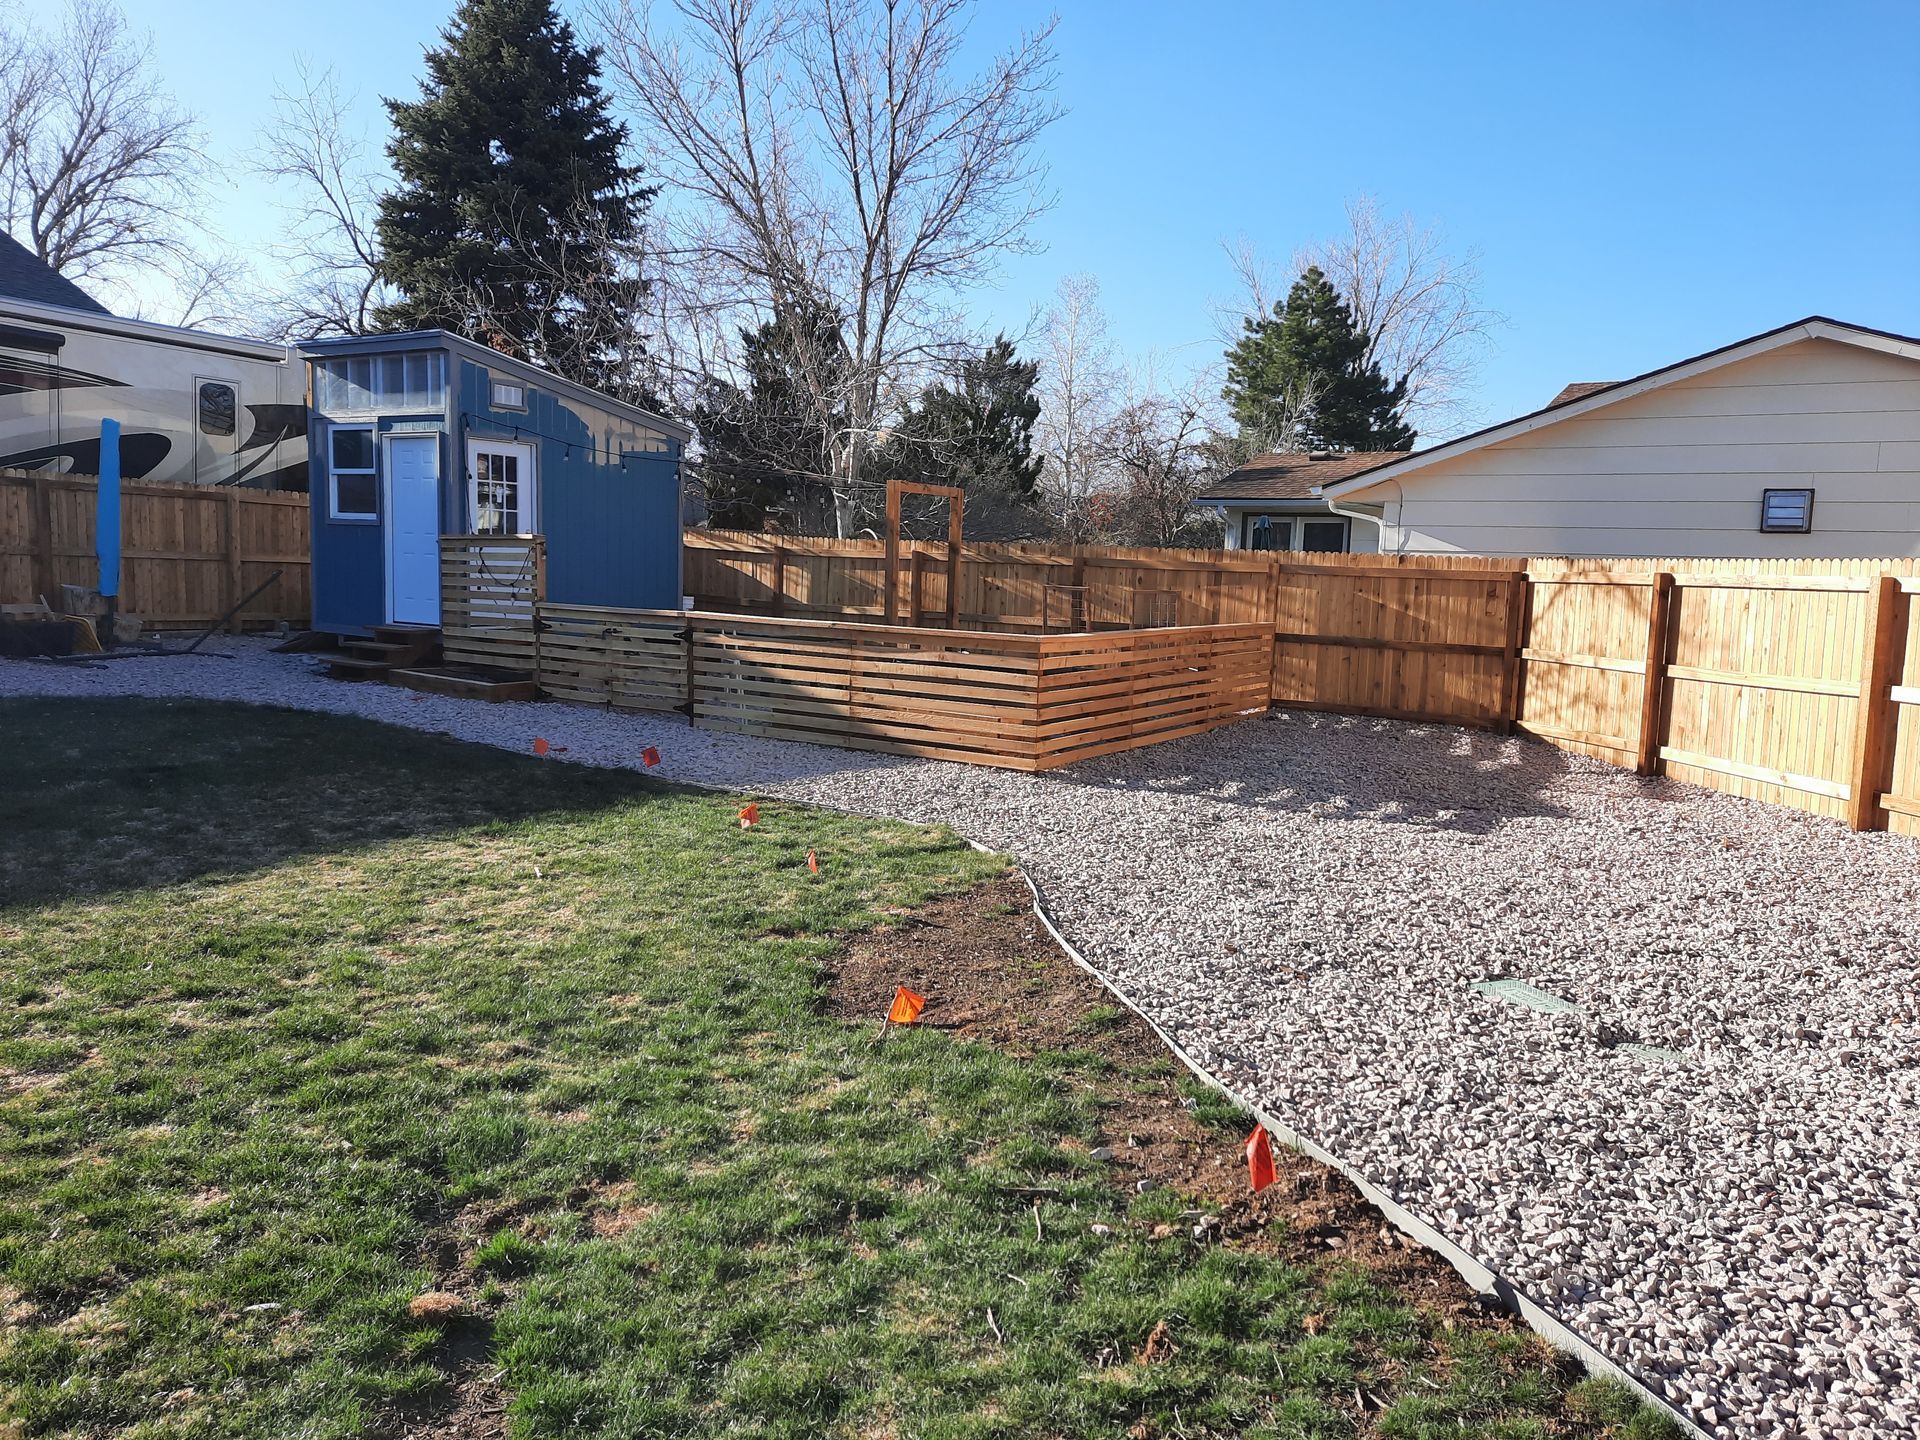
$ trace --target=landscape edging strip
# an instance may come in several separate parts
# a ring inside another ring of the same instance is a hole
[[[1136,1017],[1144,1023],[1197,1079],[1254,1117],[1277,1140],[1346,1177],[1395,1227],[1444,1259],[1476,1293],[1491,1296],[1557,1348],[1578,1358],[1590,1372],[1604,1374],[1624,1384],[1654,1408],[1670,1416],[1684,1432],[1701,1440],[1715,1440],[1694,1421],[1502,1276],[1367,1179],[1362,1173],[1282,1123],[1214,1077],[1156,1022],[1083,957],[1052,917],[1040,886],[1023,867],[1013,867],[1031,894],[1034,914],[1066,955]],[[967,843],[979,852],[999,855],[1006,853],[968,839]]]

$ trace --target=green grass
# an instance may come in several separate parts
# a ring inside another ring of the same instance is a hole
[[[1020,1059],[927,1031],[876,1032],[821,1013],[819,963],[845,936],[1000,869],[946,832],[763,802],[761,826],[739,830],[736,800],[335,718],[205,705],[0,701],[9,747],[0,798],[0,1435],[273,1436],[385,1435],[445,1404],[458,1345],[406,1312],[412,1296],[450,1281],[490,1314],[456,1332],[510,1395],[515,1433],[548,1436],[1347,1436],[1356,1388],[1388,1406],[1359,1424],[1395,1436],[1650,1436],[1649,1421],[1617,1392],[1569,1376],[1536,1343],[1443,1333],[1418,1304],[1357,1271],[1307,1271],[1250,1253],[1148,1239],[1179,1197],[1119,1195],[1079,1150],[1099,1132],[1082,1053]],[[1179,1350],[1162,1364],[1133,1358],[1163,1318]]]

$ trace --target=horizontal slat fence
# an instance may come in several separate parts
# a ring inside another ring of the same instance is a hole
[[[277,571],[280,577],[235,618],[236,627],[286,621],[304,626],[311,611],[308,497],[225,487],[126,483],[121,486],[122,557],[118,609],[160,629],[210,624]],[[96,589],[99,577],[95,547],[98,488],[95,478],[0,470],[0,603],[55,602],[64,583]]]
[[[440,546],[442,656],[450,663],[531,673],[537,659],[535,606],[545,594],[544,540],[536,536],[442,536]]]

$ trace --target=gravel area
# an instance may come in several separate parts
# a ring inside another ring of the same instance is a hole
[[[1709,1429],[1746,1437],[1911,1437],[1920,1422],[1920,844],[1686,786],[1642,779],[1537,743],[1452,729],[1289,712],[1042,777],[709,734],[674,716],[613,714],[576,705],[489,705],[320,679],[312,662],[229,640],[225,658],[129,660],[87,669],[0,660],[0,694],[204,696],[354,713],[524,751],[539,734],[576,762],[637,766],[642,746],[659,746],[664,776],[953,826],[1016,855],[1045,888],[1061,926],[1087,958],[1218,1077],[1368,1176]],[[1574,1008],[1545,1011],[1474,987],[1519,979]]]

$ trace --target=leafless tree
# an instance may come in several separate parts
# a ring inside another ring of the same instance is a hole
[[[1155,387],[1150,373],[1136,381],[1131,397],[1115,417],[1110,431],[1109,454],[1123,488],[1116,515],[1123,533],[1115,538],[1150,546],[1217,546],[1220,536],[1217,519],[1193,504],[1200,488],[1218,475],[1221,458],[1216,442],[1220,427],[1217,404],[1201,384],[1176,391]]]
[[[365,135],[348,120],[352,96],[344,96],[332,71],[314,72],[301,62],[292,85],[275,95],[275,116],[264,133],[255,166],[283,189],[287,240],[277,250],[291,282],[271,303],[275,330],[289,340],[367,333],[375,307],[384,299],[375,229],[376,210],[382,172]]]
[[[1476,374],[1491,330],[1502,318],[1481,304],[1477,256],[1470,252],[1451,254],[1438,230],[1418,223],[1411,214],[1384,218],[1372,196],[1363,195],[1347,203],[1347,232],[1298,258],[1296,270],[1316,262],[1345,299],[1372,342],[1369,355],[1387,376],[1409,378],[1407,414],[1425,429],[1444,431],[1467,419],[1467,391]]]
[[[1339,237],[1295,252],[1289,274],[1283,276],[1245,239],[1226,247],[1242,293],[1236,303],[1216,307],[1216,327],[1226,345],[1238,341],[1245,315],[1268,316],[1285,297],[1292,278],[1315,264],[1327,275],[1370,338],[1369,356],[1389,379],[1409,378],[1408,416],[1423,432],[1440,433],[1459,428],[1470,417],[1468,395],[1491,332],[1503,318],[1482,304],[1476,255],[1450,252],[1441,233],[1407,215],[1385,218],[1373,197],[1361,195],[1346,204],[1347,230]]]
[[[641,0],[595,0],[609,67],[669,193],[656,213],[656,253],[671,282],[660,292],[672,333],[664,351],[725,362],[732,337],[770,320],[788,335],[804,397],[826,435],[838,531],[852,533],[874,488],[866,463],[888,420],[919,374],[971,338],[951,308],[955,296],[990,273],[1002,254],[1021,248],[1030,222],[1049,202],[1033,143],[1053,117],[1051,23],[1027,34],[972,74],[964,60],[970,0],[675,0],[658,15]],[[837,322],[837,352],[814,364],[811,338],[823,313]]]
[[[1124,382],[1100,303],[1097,279],[1085,274],[1063,278],[1040,329],[1038,394],[1043,407],[1036,428],[1036,446],[1045,457],[1041,485],[1055,524],[1068,536],[1090,539],[1096,518],[1088,500],[1109,474],[1111,432]]]
[[[74,280],[124,281],[135,271],[176,261],[193,253],[206,163],[196,122],[164,93],[151,67],[148,48],[107,0],[74,0],[56,29],[8,26],[0,47],[9,59],[0,68],[0,114],[6,125],[0,161],[0,199],[5,227],[55,270]]]

